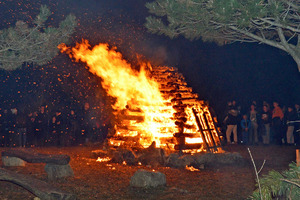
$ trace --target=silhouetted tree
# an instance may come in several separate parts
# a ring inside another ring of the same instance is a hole
[[[225,44],[233,42],[256,42],[266,44],[282,50],[290,54],[297,64],[300,72],[300,0],[157,0],[145,5],[153,15],[146,18],[146,26],[150,32],[154,33],[163,34],[172,38],[182,35],[186,38],[192,40],[200,38],[204,41],[213,41],[219,44]]]
[[[67,16],[65,20],[61,21],[58,28],[50,27],[51,26],[45,27],[45,23],[50,15],[51,13],[47,6],[41,6],[39,16],[38,14],[33,22],[34,26],[31,27],[26,23],[22,21],[17,21],[14,27],[11,27],[0,31],[0,68],[7,70],[14,70],[22,66],[23,63],[27,63],[32,64],[41,65],[45,64],[57,55],[58,51],[57,46],[61,43],[67,42],[71,35],[75,31],[76,23],[75,16],[71,14]]]

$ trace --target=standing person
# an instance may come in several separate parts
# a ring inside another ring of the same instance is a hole
[[[13,108],[12,107],[11,112],[9,116],[9,125],[10,123],[9,127],[10,131],[9,130],[10,136],[9,136],[10,138],[10,147],[16,147],[18,142],[18,138],[17,127],[16,121],[18,112],[17,108]]]
[[[34,112],[33,114],[32,112],[27,115],[27,124],[26,122],[27,126],[26,128],[27,132],[27,145],[30,147],[34,145],[35,131],[35,119]]]
[[[297,115],[297,119],[300,119],[300,105],[296,103],[295,106],[295,111]]]
[[[264,107],[265,105],[270,112],[270,106],[268,102],[267,101],[263,101],[263,105]]]
[[[79,136],[78,126],[78,122],[77,115],[75,113],[74,109],[71,109],[69,114],[67,116],[67,128],[66,128],[68,133],[67,135],[68,137],[67,142],[68,140],[68,145],[75,145],[77,143],[77,139]]]
[[[22,112],[17,112],[16,123],[18,138],[18,145],[21,147],[25,147],[26,145],[27,132],[26,128],[27,126],[26,115]]]
[[[228,145],[229,144],[231,143],[231,135],[233,132],[234,140],[233,144],[237,144],[238,140],[237,135],[237,131],[238,115],[238,111],[235,106],[231,106],[230,108],[229,106],[229,112],[228,110],[226,122],[227,126],[226,135]]]
[[[60,111],[56,111],[55,115],[52,118],[50,122],[50,126],[51,134],[50,139],[52,144],[56,146],[60,146],[63,145],[62,137],[63,137],[63,119]]]
[[[251,126],[249,133],[249,143],[252,144],[258,144],[258,113],[256,109],[256,107],[253,103],[250,107],[249,116],[250,116]]]
[[[287,144],[294,144],[294,134],[295,122],[297,118],[297,114],[293,108],[293,106],[288,106],[288,109],[286,115],[287,125],[286,140]]]
[[[50,119],[49,126],[49,133],[48,144],[52,146],[57,144],[57,143],[56,139],[57,141],[56,126],[56,115],[55,115]]]
[[[44,146],[47,141],[47,135],[46,133],[48,122],[45,111],[45,107],[43,106],[41,106],[38,113],[37,114],[35,122],[36,124],[36,132],[37,142],[39,146]]]
[[[10,142],[9,144],[10,136],[9,138],[10,134],[10,128],[9,117],[9,113],[7,109],[4,109],[3,114],[2,126],[3,130],[3,146],[5,147],[9,146]]]
[[[247,115],[245,114],[244,113],[242,120],[241,119],[242,135],[242,139],[241,143],[246,144],[248,143],[249,133],[249,131],[251,127],[251,121],[249,120]]]
[[[55,142],[56,146],[62,146],[64,145],[64,141],[63,139],[64,135],[63,124],[63,119],[62,115],[60,111],[56,111],[55,118],[55,130],[56,138]]]
[[[269,106],[267,105],[263,105],[263,110],[261,120],[262,118],[263,130],[262,138],[263,140],[263,144],[270,144],[270,132],[271,118],[272,120],[270,109],[269,111]]]
[[[82,121],[83,128],[83,132],[82,134],[84,137],[84,142],[86,143],[90,142],[90,140],[92,137],[93,132],[92,134],[91,116],[91,113],[90,106],[88,102],[87,101],[84,105],[84,109]]]
[[[275,144],[282,144],[282,122],[284,115],[283,111],[282,110],[279,106],[278,102],[274,101],[273,104],[274,108],[272,112],[272,127],[274,134],[274,140]]]

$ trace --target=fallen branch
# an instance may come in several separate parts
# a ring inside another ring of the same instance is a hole
[[[290,180],[285,179],[281,179],[279,180],[284,181],[292,184],[300,188],[300,184]]]
[[[259,189],[260,197],[261,197],[260,199],[262,200],[263,199],[262,195],[261,184],[260,186],[259,176],[258,176],[262,169],[264,165],[266,160],[265,159],[259,171],[257,171],[257,168],[253,158],[251,152],[249,148],[247,148],[251,159],[252,163],[254,167],[255,172],[258,185]]]

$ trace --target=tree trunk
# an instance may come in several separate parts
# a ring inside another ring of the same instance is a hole
[[[298,67],[298,71],[300,72],[300,55],[297,55],[293,56],[292,54],[292,56],[296,63]]]

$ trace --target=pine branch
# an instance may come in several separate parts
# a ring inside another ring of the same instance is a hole
[[[45,6],[41,6],[40,13],[35,19],[34,22],[36,25],[32,27],[28,27],[28,24],[21,21],[17,21],[16,25],[7,29],[0,30],[0,68],[7,70],[13,70],[18,68],[22,66],[22,63],[31,63],[37,65],[42,65],[46,63],[52,59],[59,52],[57,48],[60,43],[66,43],[75,29],[76,25],[76,21],[75,16],[71,15],[67,16],[66,19],[61,22],[58,28],[46,28],[44,24],[52,12]]]
[[[300,188],[300,184],[290,180],[286,179],[281,179],[279,180],[284,181],[292,184]],[[299,180],[298,179],[298,181],[299,181]]]

